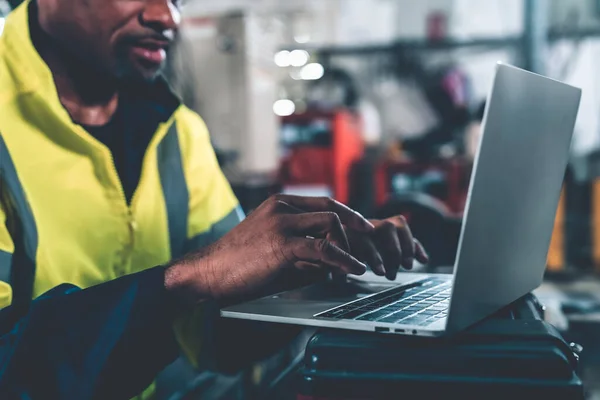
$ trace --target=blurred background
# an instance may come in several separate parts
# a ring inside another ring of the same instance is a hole
[[[600,49],[600,0],[356,0],[188,0],[183,2],[183,24],[175,51],[171,51],[167,77],[184,102],[206,119],[222,167],[248,213],[274,191],[331,196],[374,218],[404,213],[433,256],[431,267],[446,267],[452,263],[487,95],[497,61],[506,62],[582,87],[584,92],[573,142],[548,268],[556,274],[589,273],[600,267],[600,214],[594,209],[600,194],[595,188],[597,150],[600,144]]]
[[[547,307],[547,316],[565,335],[584,345],[583,372],[592,399],[600,383],[600,256],[600,14],[599,0],[189,0],[182,2],[183,21],[175,49],[171,53],[165,76],[186,104],[201,115],[207,123],[220,163],[247,213],[275,192],[331,196],[374,218],[405,214],[414,232],[429,251],[432,263],[422,269],[449,273],[453,265],[473,160],[476,152],[487,95],[497,61],[510,63],[583,88],[583,95],[548,259],[547,281],[537,293]],[[278,381],[260,368],[247,379],[259,386]],[[0,15],[6,15],[19,0],[0,0]]]
[[[432,257],[425,269],[449,273],[453,265],[473,159],[476,152],[486,99],[497,61],[507,62],[583,88],[583,95],[548,260],[547,281],[537,294],[547,306],[547,316],[568,338],[583,344],[583,374],[592,399],[600,383],[600,283],[600,156],[600,1],[594,0],[190,0],[183,4],[184,24],[167,75],[184,101],[205,119],[225,172],[247,213],[273,192],[332,196],[372,218],[403,214]]]

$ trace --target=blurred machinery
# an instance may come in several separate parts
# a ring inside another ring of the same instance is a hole
[[[279,177],[283,192],[306,195],[327,195],[349,205],[370,217],[383,218],[403,214],[410,222],[415,234],[430,252],[432,267],[453,265],[469,179],[471,161],[454,158],[423,162],[407,160],[395,161],[388,159],[376,159],[373,165],[365,156],[366,150],[361,133],[360,117],[345,108],[323,112],[314,111],[282,118],[282,138],[285,154],[281,164]]]
[[[282,119],[282,137],[286,155],[283,158],[280,170],[280,182],[285,192],[306,194],[306,190],[312,190],[311,194],[331,196],[344,203],[350,203],[350,197],[351,183],[349,179],[353,165],[363,156],[364,148],[358,116],[346,110],[337,110],[329,112],[313,112],[288,116]]]

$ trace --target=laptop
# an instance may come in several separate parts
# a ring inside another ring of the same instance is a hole
[[[499,62],[496,67],[493,85],[487,100],[479,146],[472,173],[453,274],[426,274],[400,273],[393,283],[349,276],[345,281],[332,280],[221,309],[222,317],[312,326],[424,336],[441,336],[461,331],[517,300],[541,284],[546,266],[547,255],[581,95],[581,89]]]

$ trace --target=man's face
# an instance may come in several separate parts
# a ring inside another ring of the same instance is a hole
[[[89,63],[91,67],[119,78],[151,81],[158,75],[166,58],[166,53],[174,37],[180,21],[179,0],[38,0],[40,22],[45,31],[57,41],[61,47],[74,56]]]

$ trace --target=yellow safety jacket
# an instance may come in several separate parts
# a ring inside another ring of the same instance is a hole
[[[163,264],[189,250],[203,246],[217,239],[234,226],[243,217],[231,188],[219,168],[205,124],[195,113],[180,104],[167,122],[159,125],[145,153],[139,184],[128,206],[109,149],[73,121],[59,100],[51,72],[34,48],[29,34],[28,7],[24,4],[9,15],[0,38],[0,309],[16,301],[26,302],[63,283],[70,283],[85,288]],[[13,261],[16,241],[22,242],[23,254],[17,266]]]

